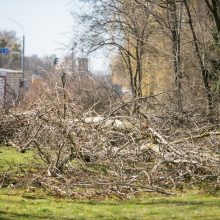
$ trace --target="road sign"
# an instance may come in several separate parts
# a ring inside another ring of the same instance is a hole
[[[9,49],[7,48],[0,48],[0,54],[8,55],[7,54],[9,53]]]

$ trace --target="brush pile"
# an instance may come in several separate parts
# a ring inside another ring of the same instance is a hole
[[[207,182],[212,182],[216,187],[219,183],[220,175],[220,133],[218,124],[214,125],[195,123],[195,118],[187,117],[186,113],[181,115],[182,124],[173,128],[166,117],[156,116],[148,117],[143,113],[140,106],[149,102],[147,98],[137,99],[112,106],[110,111],[96,116],[92,108],[86,110],[82,107],[74,103],[66,89],[58,88],[52,92],[48,91],[25,111],[14,111],[1,120],[6,122],[1,125],[8,129],[15,128],[10,141],[19,151],[24,152],[30,149],[35,149],[38,156],[43,162],[42,169],[31,176],[28,182],[45,188],[54,194],[80,197],[81,196],[109,195],[113,193],[123,198],[138,192],[149,192],[172,193],[172,190]]]

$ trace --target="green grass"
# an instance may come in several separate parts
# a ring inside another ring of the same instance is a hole
[[[190,194],[190,192],[181,196],[164,196],[156,194],[145,194],[140,198],[127,201],[121,201],[114,199],[108,199],[100,201],[90,200],[76,200],[65,198],[58,198],[47,195],[42,189],[30,189],[33,191],[28,191],[28,189],[18,189],[2,188],[0,191],[0,220],[19,219],[75,219],[79,220],[88,219],[116,219],[120,220],[128,219],[137,220],[141,219],[158,220],[172,219],[191,220],[220,220],[220,197],[202,194]],[[27,170],[31,169],[31,165],[33,156],[33,152],[29,152],[22,154],[17,152],[12,148],[0,147],[0,173],[6,173],[10,172],[11,174],[20,175],[23,169]]]
[[[25,192],[20,190],[5,189],[0,191],[0,219],[82,219],[133,219],[143,219],[156,220],[175,219],[192,220],[196,219],[201,220],[214,220],[220,219],[220,199],[216,197],[196,195],[192,196],[166,197],[158,195],[153,197],[150,195],[144,198],[127,201],[106,200],[102,201],[94,201],[62,199],[46,196],[42,192],[36,193]]]
[[[30,164],[32,164],[34,155],[33,152],[34,151],[28,151],[25,153],[20,153],[16,151],[17,150],[11,147],[0,147],[0,173],[4,173],[6,172],[10,174],[18,174],[18,175],[25,171],[31,169]]]

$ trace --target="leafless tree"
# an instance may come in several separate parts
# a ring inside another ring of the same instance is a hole
[[[134,97],[138,97],[142,96],[143,63],[143,57],[146,52],[146,41],[152,30],[148,22],[150,14],[146,14],[143,8],[133,1],[126,2],[119,0],[90,0],[89,2],[93,10],[91,10],[90,14],[84,14],[79,17],[81,21],[87,27],[85,35],[81,36],[82,41],[87,43],[86,45],[89,52],[91,52],[100,48],[105,47],[111,48],[116,51],[125,65],[129,76],[131,89]]]

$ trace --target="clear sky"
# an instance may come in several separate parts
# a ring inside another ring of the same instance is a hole
[[[77,0],[0,0],[0,7],[1,11],[0,16],[0,30],[12,30],[16,31],[18,39],[22,39],[22,30],[17,24],[6,18],[10,18],[21,24],[25,32],[25,37],[26,41],[25,46],[25,54],[29,56],[35,54],[39,56],[44,56],[54,54],[61,56],[65,54],[70,53],[65,45],[69,44],[73,31],[73,27],[77,27],[71,14],[71,13],[78,5]],[[101,70],[106,69],[106,65],[102,55],[98,54],[95,58],[93,57],[91,63],[92,69]]]
[[[18,39],[22,37],[22,31],[20,27],[11,21],[7,19],[8,17],[13,19],[22,25],[25,31],[26,43],[26,54],[29,55],[36,54],[42,56],[52,54],[59,54],[64,52],[59,49],[65,49],[64,45],[69,42],[73,24],[73,19],[70,12],[73,8],[76,1],[66,0],[0,0],[0,6],[1,10],[0,17],[0,30],[16,30]]]

